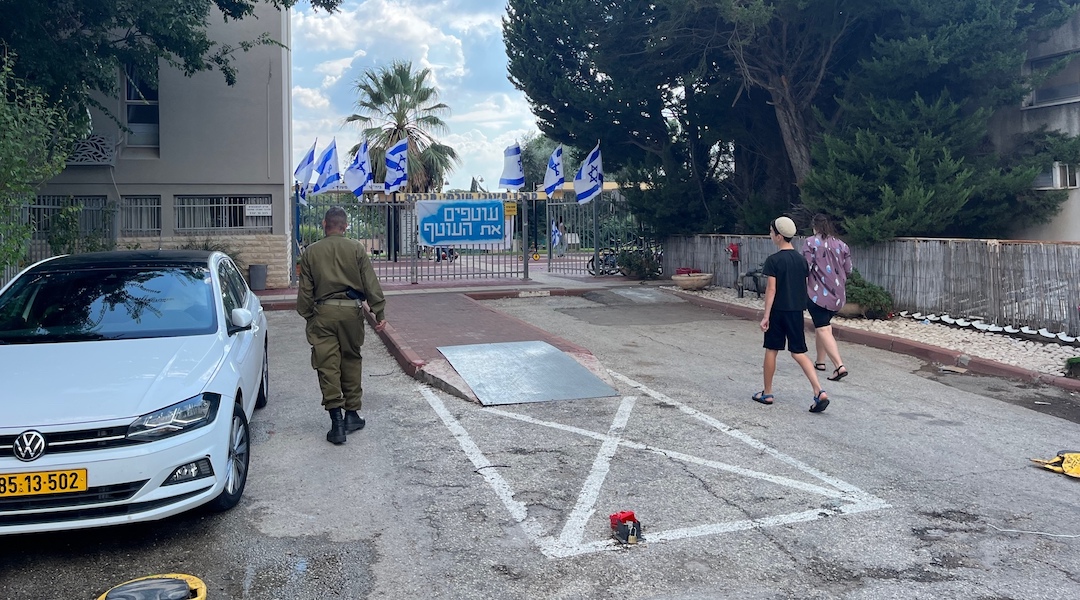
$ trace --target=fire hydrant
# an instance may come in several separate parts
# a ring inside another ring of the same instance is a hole
[[[743,287],[740,280],[740,254],[741,244],[732,242],[728,244],[726,251],[733,266],[734,270],[734,286],[738,293],[738,297],[743,297]]]

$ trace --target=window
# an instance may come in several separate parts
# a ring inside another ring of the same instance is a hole
[[[1054,162],[1050,170],[1037,176],[1033,183],[1034,189],[1069,189],[1078,187],[1078,180],[1075,168],[1071,165],[1059,162]]]
[[[126,126],[130,131],[127,138],[127,146],[159,147],[159,118],[158,91],[156,84],[152,84],[137,75],[133,67],[125,68],[125,102]]]
[[[250,210],[245,207],[252,205],[270,206],[271,196],[257,195],[255,196],[177,196],[174,202],[176,233],[191,234],[227,230],[231,233],[247,234],[272,233],[272,215],[266,215],[264,210]]]
[[[22,344],[167,337],[210,334],[216,331],[217,323],[214,313],[211,281],[207,269],[198,267],[149,267],[130,267],[71,268],[66,270],[43,270],[16,279],[0,298],[0,343],[17,343]]]
[[[246,308],[248,289],[247,285],[239,271],[231,260],[225,259],[218,264],[218,273],[221,286],[224,312],[226,323],[232,325],[232,311],[237,308]]]
[[[1060,61],[1066,60],[1067,64],[1057,69],[1036,87],[1031,97],[1029,105],[1034,106],[1053,104],[1071,101],[1080,101],[1080,60],[1076,60],[1080,53],[1072,53],[1036,59],[1029,62],[1030,70],[1033,74],[1053,68]]]
[[[34,227],[33,240],[49,240],[54,231],[53,219],[62,213],[67,208],[75,206],[81,207],[77,216],[78,232],[55,232],[59,233],[76,233],[81,237],[93,237],[98,236],[104,239],[112,239],[112,223],[114,206],[111,210],[106,196],[83,196],[39,195],[29,209],[29,219]]]
[[[130,236],[156,236],[160,234],[161,228],[161,196],[124,196],[121,200],[120,216],[121,220],[121,235]]]
[[[228,280],[228,284],[232,290],[234,295],[239,299],[239,307],[245,307],[248,293],[248,287],[246,282],[237,267],[231,261],[225,260],[222,264]]]

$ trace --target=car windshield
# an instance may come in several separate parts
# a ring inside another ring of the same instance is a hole
[[[86,268],[67,271],[27,273],[15,281],[0,297],[0,344],[37,343],[165,337],[210,334],[217,330],[217,311],[213,309],[213,287],[209,270],[202,267],[147,267]]]

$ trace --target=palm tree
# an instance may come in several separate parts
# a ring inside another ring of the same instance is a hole
[[[441,116],[449,114],[449,106],[438,101],[438,90],[425,84],[431,70],[426,68],[413,74],[411,61],[395,61],[390,66],[365,71],[355,84],[358,97],[356,104],[358,112],[346,118],[344,122],[360,124],[364,136],[369,140],[371,159],[376,168],[376,178],[385,177],[385,165],[383,159],[388,148],[405,137],[409,140],[409,178],[407,191],[416,192],[440,191],[448,175],[461,163],[453,148],[437,141],[433,134],[449,132]],[[361,144],[357,144],[349,151],[354,155]]]

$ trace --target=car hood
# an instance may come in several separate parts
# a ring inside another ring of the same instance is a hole
[[[223,357],[217,334],[168,338],[37,344],[16,344],[0,346],[0,380],[0,427],[36,427],[131,418],[165,407],[201,393],[218,369]]]

